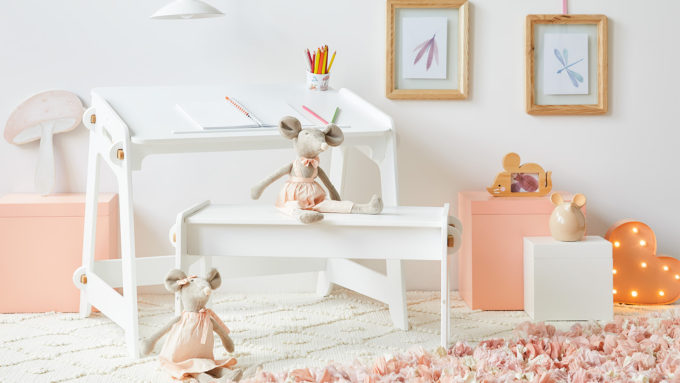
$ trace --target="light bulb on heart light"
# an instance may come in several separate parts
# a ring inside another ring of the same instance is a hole
[[[655,234],[649,226],[639,221],[622,221],[612,226],[604,237],[612,243],[613,253],[613,262],[612,273],[613,281],[612,290],[614,302],[618,303],[639,304],[668,304],[680,299],[680,260],[670,257],[656,255],[657,247]]]

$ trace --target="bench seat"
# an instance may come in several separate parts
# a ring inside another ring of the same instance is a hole
[[[442,268],[441,280],[442,292],[442,345],[447,346],[449,329],[448,272],[448,256],[460,246],[462,225],[455,217],[449,217],[449,204],[439,207],[386,207],[381,214],[375,215],[325,213],[323,221],[313,224],[303,224],[272,206],[253,205],[215,205],[206,200],[178,214],[176,223],[170,233],[176,250],[176,267],[186,271],[188,256],[276,257],[325,259],[325,267],[320,270],[317,291],[321,294],[327,294],[334,283],[388,304],[395,327],[407,330],[406,299],[401,260],[420,260],[439,261]],[[378,259],[386,261],[386,274],[379,273],[353,261],[361,259]],[[447,250],[447,238],[453,237],[454,247]],[[181,310],[181,302],[177,299],[177,311]],[[202,267],[207,268],[210,262],[205,260]]]

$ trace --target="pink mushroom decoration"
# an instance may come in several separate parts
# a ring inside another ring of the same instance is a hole
[[[55,181],[55,168],[52,135],[69,131],[77,127],[80,123],[84,109],[81,100],[73,93],[61,90],[50,90],[32,96],[18,106],[11,114],[6,124],[4,136],[7,141],[16,145],[20,145],[40,139],[39,159],[36,167],[35,180],[36,189],[43,195],[49,194],[53,189]]]

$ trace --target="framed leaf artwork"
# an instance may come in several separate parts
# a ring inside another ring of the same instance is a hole
[[[468,97],[469,25],[469,5],[467,0],[387,0],[387,47],[386,96],[391,99],[464,99]]]
[[[539,115],[560,114],[602,114],[607,112],[607,18],[603,15],[528,15],[526,19],[526,113]]]

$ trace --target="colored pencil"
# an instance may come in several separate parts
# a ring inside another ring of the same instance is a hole
[[[319,49],[317,49],[317,51],[315,61],[314,73],[317,74],[319,73],[318,68],[319,70],[319,61],[321,58],[321,53]]]
[[[340,111],[340,108],[338,107],[337,106],[332,117],[331,122],[331,123],[335,123],[337,120],[338,115]]]
[[[319,74],[323,74],[323,63],[325,55],[323,48],[320,48],[321,55],[320,57],[319,64],[319,68],[318,72]]]
[[[308,59],[309,69],[310,72],[312,72],[313,66],[313,62],[309,49],[306,49],[306,55]]]
[[[329,52],[329,50],[327,45],[325,45],[326,54],[324,55],[326,56],[325,59],[326,59],[325,62],[324,70],[326,74],[329,72],[329,69],[327,65],[329,61],[329,56],[328,58]]]
[[[311,114],[320,121],[324,124],[328,125],[328,122],[316,113],[303,104],[302,107],[303,109]]]
[[[322,72],[321,67],[323,63],[323,50],[319,48],[319,62],[317,68],[317,74],[321,74]]]
[[[310,72],[316,74],[329,74],[333,64],[336,54],[335,50],[331,56],[330,53],[329,46],[324,44],[314,50],[306,49],[305,53],[310,67]]]
[[[336,53],[336,52],[335,50],[331,58],[330,62],[328,66],[328,72],[330,72],[332,66]]]

